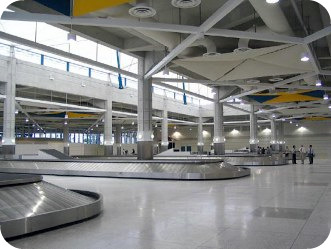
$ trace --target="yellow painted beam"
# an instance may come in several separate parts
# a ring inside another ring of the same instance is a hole
[[[73,16],[81,16],[99,10],[111,7],[134,1],[132,0],[75,0],[74,3],[73,12]]]

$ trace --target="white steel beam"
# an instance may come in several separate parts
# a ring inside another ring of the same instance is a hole
[[[168,24],[164,23],[144,22],[119,18],[96,18],[86,17],[82,18],[78,17],[71,18],[63,15],[43,14],[32,13],[14,12],[4,12],[2,19],[7,20],[29,21],[38,22],[43,22],[51,24],[73,25],[102,27],[115,28],[121,28],[142,30],[146,30],[166,32],[171,32],[187,34],[197,34],[201,33],[198,27],[188,25]],[[222,29],[211,29],[203,32],[206,34],[204,35],[215,36],[244,39],[258,40],[265,41],[269,41],[292,44],[303,44],[305,39],[277,34],[261,34],[253,32],[242,31]]]
[[[248,86],[260,88],[269,87],[273,88],[275,84],[267,83],[252,83],[240,81],[217,81],[205,80],[183,79],[182,79],[160,78],[153,78],[153,84],[154,84],[166,87],[171,89],[171,85],[163,83],[165,82],[178,83],[183,83],[181,82],[195,84],[193,83],[199,84],[214,85],[216,84],[222,86],[235,86],[242,87],[240,86],[246,87]],[[315,85],[307,86],[300,85],[296,84],[292,84],[288,85],[278,86],[278,88],[289,89],[315,90],[318,90],[331,91],[331,87],[316,87]],[[327,74],[331,75],[331,71],[325,71],[321,71],[323,75],[323,72]]]
[[[313,72],[310,73],[302,74],[276,83],[269,87],[265,87],[257,89],[250,90],[243,93],[220,100],[220,102],[226,102],[230,100],[232,100],[236,98],[240,98],[245,96],[257,93],[262,91],[267,90],[273,89],[278,87],[283,86],[296,81],[301,80],[307,77],[311,77],[317,74]]]
[[[64,107],[69,111],[71,110],[66,108],[72,108],[77,110],[77,109],[81,110],[85,110],[85,112],[89,112],[102,113],[106,111],[105,109],[95,108],[83,106],[76,105],[63,103],[49,101],[33,99],[26,98],[20,97],[16,97],[15,100],[19,103],[23,105],[43,105],[47,106]]]
[[[304,42],[307,44],[309,44],[313,42],[323,38],[331,34],[331,26],[329,26],[325,28],[312,34],[313,35],[306,36],[308,37],[304,38]]]
[[[260,33],[245,31],[233,30],[219,29],[215,29],[213,28],[206,32],[205,35],[212,36],[216,36],[232,38],[247,39],[253,40],[268,41],[291,44],[304,44],[304,39],[302,38],[295,37],[284,35],[280,35],[276,33]]]
[[[198,33],[189,35],[184,41],[175,48],[164,58],[156,65],[145,75],[145,79],[147,79],[151,77],[170,62],[171,61],[178,55],[182,52],[189,46],[197,40],[209,30],[217,23],[230,13],[231,11],[237,7],[243,2],[246,0],[229,0],[223,5],[198,28],[197,27],[197,32]]]

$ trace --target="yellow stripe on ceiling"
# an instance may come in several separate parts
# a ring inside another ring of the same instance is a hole
[[[73,16],[81,16],[99,10],[111,7],[130,2],[134,1],[132,0],[75,0],[74,3],[73,12]]]
[[[314,121],[318,121],[331,120],[331,118],[325,117],[306,117],[305,120]]]
[[[98,115],[94,114],[79,113],[75,113],[69,112],[68,114],[68,118],[70,119],[74,119],[89,118],[94,118]]]
[[[308,96],[303,95],[299,94],[288,94],[286,95],[281,95],[271,100],[264,102],[267,104],[274,104],[283,103],[296,102],[311,101],[320,100],[320,98],[319,98]]]

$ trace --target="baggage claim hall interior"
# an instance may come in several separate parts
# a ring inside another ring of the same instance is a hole
[[[303,249],[317,248],[327,241],[331,228],[331,19],[326,7],[313,0],[12,0],[0,19],[0,226],[7,247],[25,249]]]

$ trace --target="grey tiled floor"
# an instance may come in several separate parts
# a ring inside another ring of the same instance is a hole
[[[304,249],[318,247],[327,237],[331,228],[331,163],[320,161],[312,167],[307,165],[272,167],[252,167],[252,177],[234,180],[197,182],[114,179],[46,176],[45,180],[63,187],[101,192],[104,197],[104,212],[95,219],[69,226],[12,241],[10,243],[18,248],[45,249],[100,249],[104,248],[125,249]]]

